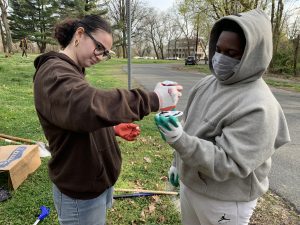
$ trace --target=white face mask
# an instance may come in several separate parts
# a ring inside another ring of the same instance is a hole
[[[216,76],[220,78],[221,80],[225,80],[227,79],[236,72],[237,67],[238,68],[240,61],[240,60],[221,54],[217,52],[216,51],[212,59],[212,65]]]

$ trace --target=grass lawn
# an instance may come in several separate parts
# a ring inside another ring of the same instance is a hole
[[[34,72],[33,61],[36,55],[31,55],[27,58],[22,58],[20,54],[16,54],[9,58],[4,58],[4,55],[0,55],[0,119],[0,133],[46,142],[35,112],[33,103],[32,78]],[[172,159],[172,153],[170,147],[162,141],[153,121],[153,113],[137,123],[141,126],[142,133],[136,142],[128,142],[118,139],[122,151],[123,163],[121,175],[114,188],[139,188],[153,190],[170,190],[166,175]],[[47,171],[48,158],[43,158],[41,167],[26,179],[24,183],[16,190],[12,192],[12,198],[0,204],[0,225],[20,225],[33,224],[40,212],[39,208],[42,204],[50,208],[52,213],[41,224],[58,225],[56,212],[52,200],[51,185]],[[161,196],[115,200],[113,208],[109,210],[107,223],[112,225],[135,224],[166,224],[173,225],[180,224],[180,215],[174,204],[174,197],[159,195]],[[299,218],[290,206],[286,205],[279,197],[270,193],[268,193],[261,198],[253,216],[251,224],[268,225],[272,224],[291,225],[298,224]],[[122,65],[126,64],[126,60],[112,60],[87,69],[87,78],[93,86],[105,89],[117,87],[127,87],[127,76],[121,69]],[[134,63],[154,63],[150,60],[133,60]],[[156,62],[165,63],[169,60],[155,61]],[[8,144],[0,141],[0,146]]]

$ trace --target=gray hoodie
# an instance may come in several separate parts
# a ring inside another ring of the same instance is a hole
[[[212,30],[209,48],[209,62],[213,75],[208,76],[198,82],[191,90],[183,118],[184,131],[182,136],[177,141],[171,145],[176,151],[176,163],[181,181],[187,186],[198,193],[221,200],[230,201],[250,201],[256,199],[268,190],[269,185],[268,176],[271,166],[271,157],[276,149],[290,141],[289,133],[285,117],[281,107],[262,78],[263,74],[266,70],[272,57],[272,34],[270,21],[264,12],[258,9],[236,15],[227,16],[217,21]],[[243,31],[246,39],[245,50],[239,66],[234,74],[224,81],[215,75],[212,67],[211,60],[215,52],[218,36],[222,27],[222,23],[227,20],[231,20],[239,24]]]

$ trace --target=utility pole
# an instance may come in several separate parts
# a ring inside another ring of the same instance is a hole
[[[126,4],[127,20],[127,50],[128,68],[128,88],[130,91],[131,87],[131,4],[130,6],[131,0],[126,0]]]

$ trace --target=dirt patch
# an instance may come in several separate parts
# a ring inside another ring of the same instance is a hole
[[[257,206],[251,218],[249,225],[300,225],[300,216],[297,212],[294,207],[290,206],[286,201],[273,193],[269,191],[258,200]]]

